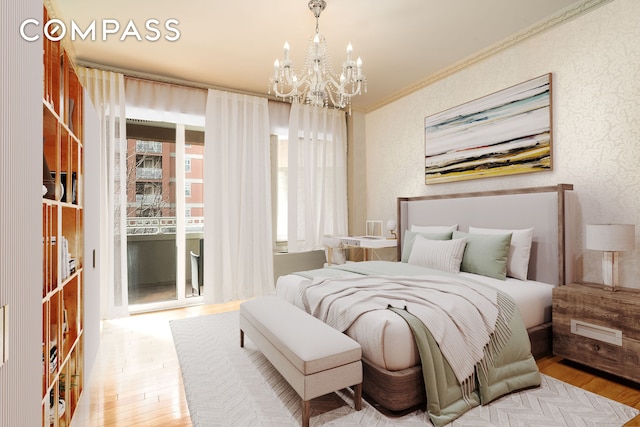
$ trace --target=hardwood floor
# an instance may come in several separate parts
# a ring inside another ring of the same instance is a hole
[[[129,305],[142,304],[177,300],[176,286],[175,282],[159,282],[161,283],[156,283],[140,285],[130,285],[128,289],[128,301]],[[190,281],[185,284],[185,294],[189,299],[192,295],[192,289]]]
[[[186,427],[191,425],[178,362],[169,327],[169,320],[237,310],[240,302],[232,302],[226,304],[197,306],[160,312],[135,315],[127,318],[103,322],[102,342],[98,358],[92,371],[90,384],[84,391],[76,413],[71,423],[72,427],[128,427],[159,426]],[[542,373],[636,408],[640,409],[640,386],[601,376],[580,367],[566,363],[556,356],[540,359],[538,365]],[[637,417],[625,426],[640,426],[640,417]]]
[[[126,427],[161,426],[190,427],[191,423],[184,395],[182,380],[169,326],[170,320],[224,312],[238,309],[240,301],[226,304],[194,306],[180,309],[134,315],[126,318],[104,321],[100,351],[91,374],[90,384],[84,391],[71,424],[75,427]]]

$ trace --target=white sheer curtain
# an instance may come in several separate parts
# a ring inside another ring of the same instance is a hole
[[[347,177],[346,162],[347,148],[346,119],[343,111],[293,103],[291,109],[289,127],[289,151],[288,166],[289,170],[288,235],[288,252],[296,252],[323,248],[323,236],[328,235],[347,236]]]
[[[127,99],[127,117],[160,122],[177,123],[188,125],[204,127],[204,119],[207,93],[205,89],[194,88],[128,77],[125,80],[125,88]]]
[[[275,101],[268,101],[268,106],[270,129],[270,134],[286,137],[288,137],[291,104],[287,102]]]
[[[207,185],[205,196],[205,221],[208,231],[204,249],[205,254],[211,254],[211,266],[204,269],[204,281],[213,285],[212,292],[205,292],[205,302],[223,302],[270,294],[274,291],[271,213],[268,109],[266,99],[209,89],[207,100],[205,135],[205,181]]]
[[[102,318],[113,318],[125,316],[128,312],[127,240],[126,231],[126,158],[127,148],[124,79],[122,74],[101,70],[79,67],[79,76],[83,85],[87,90],[100,117],[100,148],[101,204],[100,239],[102,246],[100,253],[100,263],[103,267],[100,286],[102,295]],[[88,141],[85,143],[98,143]]]

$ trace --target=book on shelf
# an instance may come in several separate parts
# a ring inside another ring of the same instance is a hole
[[[60,255],[61,263],[60,261],[61,269],[61,275],[63,281],[72,274],[71,267],[71,259],[69,249],[69,245],[68,241],[65,236],[60,236]],[[74,270],[75,268],[75,260],[74,262]]]

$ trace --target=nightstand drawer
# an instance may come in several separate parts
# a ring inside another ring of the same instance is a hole
[[[570,360],[635,381],[640,383],[640,342],[624,338],[624,332],[621,345],[613,344],[600,340],[579,335],[571,331],[571,324],[553,321],[553,353]]]
[[[562,321],[568,322],[572,318],[581,321],[617,330],[622,330],[625,338],[640,341],[640,293],[636,290],[622,290],[617,292],[605,291],[601,285],[585,284],[572,284],[555,288],[553,292],[553,315],[561,317]]]
[[[557,355],[640,383],[640,293],[634,291],[624,292],[612,292],[603,290],[601,286],[580,285],[562,286],[554,289],[552,318],[553,332],[553,352]]]

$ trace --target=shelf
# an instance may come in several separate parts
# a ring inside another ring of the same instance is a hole
[[[83,136],[84,129],[83,110],[83,91],[70,59],[60,44],[44,38],[43,62],[44,74],[43,112],[43,173],[42,226],[43,270],[42,299],[42,426],[65,427],[69,426],[82,391],[84,351],[83,340],[84,281],[83,272],[84,229],[83,188],[84,157]],[[48,21],[48,14],[45,6],[43,23]]]

